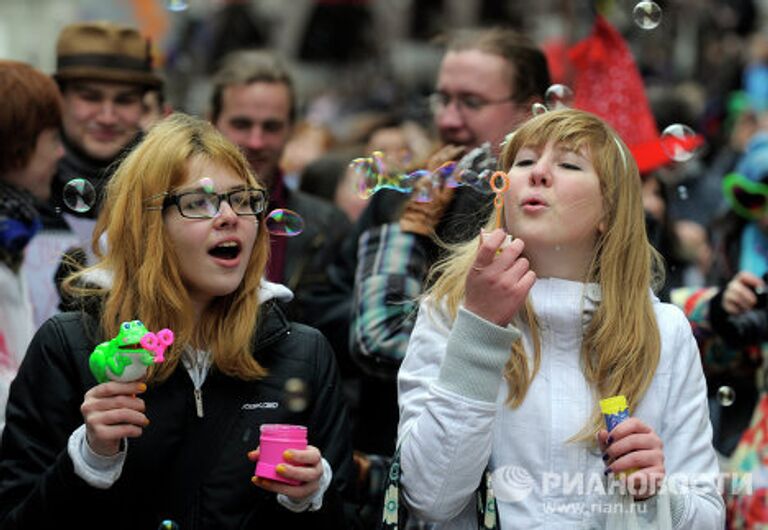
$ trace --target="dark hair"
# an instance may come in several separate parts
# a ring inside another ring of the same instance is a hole
[[[517,103],[524,103],[532,98],[542,99],[551,83],[546,57],[533,41],[521,34],[513,30],[505,28],[491,28],[487,29],[460,30],[450,36],[447,42],[447,51],[456,51],[477,50],[490,54],[499,56],[507,61],[512,67],[510,83],[513,89],[513,95]]]
[[[348,148],[330,152],[311,162],[302,170],[300,181],[300,191],[320,197],[332,203],[335,201],[336,191],[343,178],[351,160],[359,153],[357,149]]]
[[[405,119],[398,115],[394,114],[385,114],[371,124],[362,134],[362,144],[367,145],[376,133],[384,129],[395,129],[402,128],[405,123]]]
[[[296,112],[296,97],[292,77],[280,59],[271,53],[260,50],[242,50],[228,54],[224,59],[221,67],[213,76],[213,90],[211,98],[211,120],[214,124],[218,119],[222,111],[223,93],[227,87],[235,85],[246,85],[257,82],[284,84],[288,90],[290,103],[289,119],[292,124],[295,120]]]
[[[39,135],[46,129],[59,127],[61,119],[61,97],[57,86],[53,79],[28,64],[16,61],[0,60],[0,139],[0,175],[9,171],[25,167],[33,154]]]

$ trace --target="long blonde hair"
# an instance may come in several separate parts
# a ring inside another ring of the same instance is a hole
[[[65,289],[77,297],[99,296],[101,301],[101,330],[105,337],[115,336],[121,322],[138,318],[152,331],[167,327],[174,331],[176,339],[164,363],[156,365],[150,371],[149,379],[162,381],[171,375],[178,363],[183,345],[203,347],[213,352],[213,365],[225,374],[247,380],[263,377],[267,371],[252,357],[252,347],[259,309],[258,290],[269,255],[268,234],[263,222],[259,223],[256,241],[241,284],[231,294],[215,299],[197,322],[190,309],[191,302],[179,272],[179,260],[166,230],[162,212],[151,208],[163,200],[157,198],[179,186],[186,178],[191,158],[201,157],[231,170],[250,186],[263,189],[240,151],[207,122],[177,112],[155,125],[143,140],[120,164],[107,186],[106,198],[94,229],[93,248],[100,260],[97,264],[76,273],[65,280]],[[108,272],[112,279],[110,287],[85,287],[91,274]],[[107,250],[102,254],[98,241],[106,233]]]
[[[543,147],[549,140],[575,151],[587,149],[599,179],[604,208],[603,226],[608,227],[598,237],[591,265],[583,281],[600,284],[602,297],[583,336],[581,358],[585,378],[598,398],[622,394],[626,396],[631,410],[637,405],[650,384],[660,357],[660,338],[649,289],[658,286],[663,279],[662,259],[648,241],[641,198],[640,178],[636,164],[625,145],[611,128],[596,116],[582,111],[565,109],[536,116],[520,127],[510,138],[501,155],[500,167],[509,168],[522,147]],[[534,351],[532,369],[520,340],[514,344],[504,373],[508,386],[508,406],[515,408],[521,405],[539,368],[541,355],[540,334],[530,300],[525,305],[516,318],[516,324],[528,327]],[[428,293],[436,302],[444,303],[453,319],[464,296],[466,277],[474,260],[478,245],[477,238],[454,248],[453,252],[435,266],[432,273],[436,279]],[[573,439],[586,441],[604,425],[596,402],[592,418]],[[492,230],[495,219],[490,219],[487,228]],[[506,227],[513,234],[515,227]]]

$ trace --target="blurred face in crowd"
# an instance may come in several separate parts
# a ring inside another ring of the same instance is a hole
[[[65,84],[63,91],[63,106],[62,123],[66,138],[77,148],[89,157],[102,162],[110,162],[126,147],[140,131],[140,123],[143,113],[142,98],[144,90],[140,86],[128,83],[93,81],[72,81]]]
[[[365,152],[370,153],[374,151],[382,151],[388,164],[393,164],[396,169],[404,169],[412,156],[412,152],[408,143],[408,140],[402,128],[398,127],[384,127],[374,132],[371,136],[366,147]]]
[[[496,149],[506,135],[530,115],[530,109],[513,101],[512,65],[500,56],[477,50],[448,51],[442,61],[432,102],[435,122],[442,140],[446,143],[475,147],[487,141]]]
[[[232,85],[225,88],[222,94],[222,108],[215,125],[228,139],[240,147],[259,178],[270,188],[279,170],[279,161],[291,133],[290,110],[291,101],[288,87],[282,83],[262,82],[255,82],[245,85]]]
[[[35,147],[27,164],[22,168],[10,172],[3,178],[13,185],[21,189],[26,189],[42,202],[47,201],[50,197],[51,182],[56,171],[58,162],[64,154],[59,132],[55,127],[43,130],[38,136]]]
[[[351,222],[355,222],[357,220],[368,205],[369,201],[358,194],[358,188],[357,183],[359,176],[357,172],[347,167],[335,191],[334,202],[338,208],[343,211]]]
[[[142,98],[142,107],[143,111],[142,116],[139,122],[141,129],[146,132],[156,123],[170,114],[171,110],[161,101],[160,94],[157,90],[148,90]]]
[[[642,183],[642,198],[644,210],[650,214],[657,222],[664,222],[664,218],[666,211],[666,202],[663,194],[662,185],[653,175],[645,177]]]

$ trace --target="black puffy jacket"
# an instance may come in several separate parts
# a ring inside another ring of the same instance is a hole
[[[94,489],[76,475],[66,448],[69,436],[83,421],[79,408],[86,391],[97,383],[88,369],[88,355],[99,341],[97,318],[83,313],[61,313],[45,323],[35,336],[11,389],[7,412],[7,423],[0,447],[0,529],[95,528],[156,530],[166,518],[176,522],[180,529],[346,528],[339,491],[347,487],[352,468],[352,454],[347,417],[332,351],[323,336],[314,329],[288,322],[278,306],[268,302],[263,308],[253,354],[270,373],[266,378],[252,383],[229,377],[212,368],[202,386],[204,417],[197,417],[191,379],[182,366],[164,383],[150,386],[142,396],[150,423],[139,438],[129,440],[125,464],[120,478],[107,490]],[[254,465],[245,454],[258,446],[259,428],[262,423],[291,423],[307,425],[310,444],[317,446],[334,471],[334,481],[326,492],[321,511],[296,514],[279,505],[275,495],[252,485]],[[293,413],[285,404],[285,382],[290,378],[301,378],[307,385],[308,407]]]

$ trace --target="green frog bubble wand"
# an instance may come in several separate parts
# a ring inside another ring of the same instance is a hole
[[[136,320],[122,323],[118,334],[113,338],[96,346],[89,358],[89,368],[98,382],[117,381],[126,382],[141,379],[146,373],[148,367],[156,363],[163,362],[165,350],[174,342],[174,333],[169,329],[163,329],[155,333],[149,331],[140,320]]]

